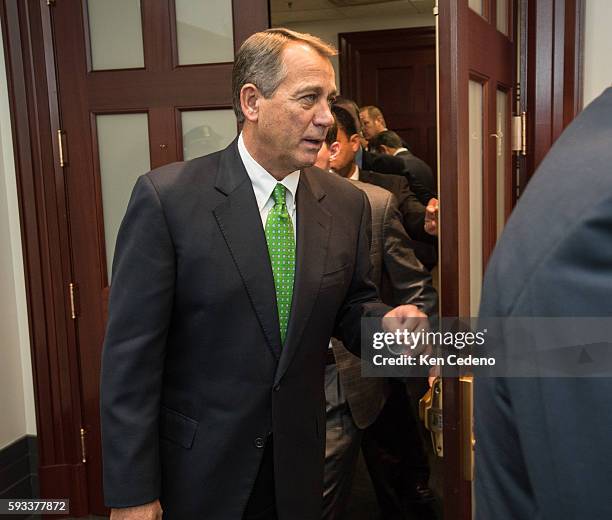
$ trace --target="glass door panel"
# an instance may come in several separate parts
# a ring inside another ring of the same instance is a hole
[[[108,282],[111,278],[112,262],[118,230],[127,206],[132,189],[138,177],[150,170],[150,159],[148,125],[148,117],[146,113],[120,114],[100,115],[96,116],[96,124],[104,221]]]

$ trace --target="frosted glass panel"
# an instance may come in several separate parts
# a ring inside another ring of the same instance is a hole
[[[484,16],[483,3],[484,0],[469,0],[468,4],[470,8],[479,14],[479,15]]]
[[[504,34],[507,35],[509,34],[508,27],[508,17],[509,9],[508,0],[497,0],[497,29]]]
[[[144,68],[144,60],[142,30],[142,22],[140,0],[87,0],[88,9],[92,70],[99,70],[137,68]]]
[[[214,152],[218,151],[226,147],[237,136],[237,125],[233,110],[223,110],[181,111],[183,143],[183,159],[188,160]]]
[[[96,116],[104,220],[107,264],[109,280],[110,281],[112,261],[118,230],[126,209],[136,178],[150,170],[150,159],[147,114],[119,114],[117,115],[100,115]]]
[[[469,86],[469,231],[470,263],[470,308],[471,316],[477,317],[479,308],[483,275],[483,151],[483,85],[470,79]]]
[[[505,168],[506,166],[506,158],[508,147],[507,140],[511,137],[505,133],[508,126],[508,93],[498,90],[497,93],[497,134],[501,136],[501,140],[498,143],[496,162],[496,200],[497,212],[496,216],[497,226],[497,237],[501,236],[505,222],[506,174]]]
[[[176,12],[178,59],[179,65],[225,62],[232,62],[234,57],[233,38],[232,0],[203,1],[199,0],[175,0]]]

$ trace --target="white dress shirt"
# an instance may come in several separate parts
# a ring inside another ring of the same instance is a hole
[[[241,133],[238,139],[238,151],[252,184],[258,207],[264,228],[267,220],[268,214],[274,205],[274,200],[272,196],[274,189],[279,182],[285,186],[286,190],[286,206],[293,225],[294,239],[296,236],[296,195],[301,171],[297,170],[288,175],[280,182],[264,169],[250,154],[245,146],[242,133]]]
[[[349,178],[350,180],[354,180],[359,181],[360,179],[359,180],[360,169],[358,165],[355,165],[355,170],[351,176]]]

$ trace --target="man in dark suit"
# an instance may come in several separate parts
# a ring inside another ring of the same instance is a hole
[[[340,340],[333,338],[325,374],[326,412],[326,450],[323,512],[322,519],[331,520],[342,518],[350,492],[363,432],[375,422],[391,391],[389,382],[382,378],[361,378],[361,361],[346,349]],[[383,301],[389,305],[412,304],[428,315],[437,314],[437,296],[431,282],[431,277],[416,258],[409,246],[409,239],[403,227],[395,198],[389,191],[369,183],[351,180],[360,189],[366,193],[372,210],[372,237],[370,251],[372,266],[372,279],[379,289]],[[336,123],[330,128],[315,165],[328,170],[333,159],[336,170],[346,176],[358,170],[353,160],[359,143],[357,134],[348,139],[343,130],[338,139],[338,128]],[[404,430],[396,432],[410,453],[410,466],[428,475],[427,459],[416,429],[409,431],[417,436],[409,437]],[[372,476],[378,494],[398,495],[387,483],[379,478],[381,462],[378,458],[387,454],[370,449],[365,451],[367,466],[375,470]],[[383,499],[382,504],[390,502],[395,506],[395,511],[385,510],[385,518],[402,515],[399,497],[396,501]]]
[[[386,130],[379,133],[369,141],[370,150],[379,153],[399,158],[403,160],[406,166],[405,174],[411,189],[422,204],[427,205],[431,199],[437,197],[435,185],[435,179],[431,169],[425,162],[411,153],[402,143],[402,141],[398,134],[390,130]]]
[[[411,246],[420,262],[429,270],[433,269],[437,263],[437,239],[426,232],[424,228],[425,218],[425,207],[411,189],[407,181],[408,174],[406,165],[402,159],[384,154],[374,153],[360,147],[355,157],[355,163],[361,169],[368,172],[375,172],[368,182],[378,185],[392,192],[395,196],[398,202],[399,209],[403,217],[404,226],[411,239]],[[355,102],[347,98],[337,96],[334,106],[342,108],[350,114],[353,120],[356,133],[361,136],[362,132],[359,116],[359,109]],[[405,179],[399,181],[394,177],[402,177]]]
[[[237,53],[232,74],[234,109],[243,129],[238,139],[223,151],[184,163],[168,165],[141,176],[134,189],[117,241],[102,368],[101,403],[105,494],[113,519],[156,519],[162,517],[171,519],[252,520],[316,520],[321,514],[325,419],[323,379],[328,339],[335,334],[355,353],[360,349],[360,318],[385,314],[402,327],[408,317],[424,315],[412,305],[390,310],[377,299],[376,290],[369,278],[369,206],[362,191],[312,166],[332,120],[329,106],[337,88],[329,57],[336,51],[317,38],[279,28],[252,35]]]
[[[362,445],[364,454],[384,519],[403,518],[404,497],[420,501],[432,499],[432,495],[428,487],[429,468],[416,421],[405,385],[397,381],[388,380],[386,398],[381,415],[366,428]],[[335,106],[331,108],[337,123],[337,139],[340,149],[331,157],[330,164],[333,171],[350,180],[379,187],[389,187],[392,194],[397,184],[405,184],[405,180],[397,176],[380,174],[363,170],[357,166],[354,159],[359,146],[359,139],[352,116],[343,107]],[[403,238],[395,240],[392,249],[402,243],[393,253],[402,256],[404,271],[390,280],[385,277],[378,279],[382,300],[389,302],[397,301],[398,297],[411,299],[427,314],[436,313],[436,303],[430,277],[426,278],[429,283],[417,294],[410,279],[424,280],[414,266],[409,271],[405,262],[412,257],[409,242],[404,232]],[[369,197],[373,197],[380,210],[380,194],[366,192]],[[423,378],[423,394],[427,388]],[[422,395],[413,395],[417,401]]]
[[[522,195],[490,260],[485,279],[480,315],[484,317],[612,317],[612,145],[612,87],[579,115],[558,139]],[[612,519],[612,502],[609,497],[612,478],[612,450],[610,443],[612,428],[612,379],[599,377],[568,378],[475,378],[476,475],[476,518],[561,520]],[[543,353],[539,346],[546,343],[548,331],[540,330],[530,360],[534,365]],[[519,347],[505,333],[501,338],[500,355],[510,354]],[[595,356],[591,367],[601,369]]]

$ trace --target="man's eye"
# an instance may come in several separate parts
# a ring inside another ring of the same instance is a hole
[[[328,103],[330,107],[336,102],[336,98],[334,97],[328,99]]]
[[[314,103],[316,100],[317,95],[311,94],[310,95],[306,95],[301,98],[304,101],[308,103]]]

